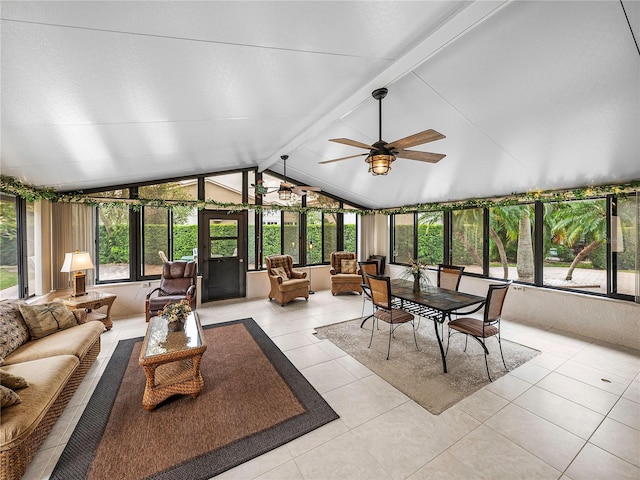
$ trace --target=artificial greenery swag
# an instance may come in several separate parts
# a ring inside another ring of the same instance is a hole
[[[69,193],[58,193],[49,188],[41,189],[26,185],[11,177],[0,175],[0,192],[20,197],[30,201],[45,200],[64,203],[79,203],[106,208],[126,205],[136,211],[144,207],[166,208],[185,207],[203,209],[210,206],[220,210],[226,210],[230,213],[247,210],[254,210],[258,212],[273,211],[307,212],[318,211],[329,213],[354,213],[359,215],[382,214],[387,215],[429,211],[458,210],[470,208],[485,208],[507,206],[530,203],[537,201],[546,202],[578,200],[601,197],[612,194],[622,197],[640,191],[640,180],[622,184],[591,186],[564,190],[540,191],[518,193],[498,198],[472,199],[448,202],[437,202],[382,209],[353,209],[291,205],[260,205],[244,203],[220,202],[213,200],[120,199],[105,197],[98,197],[84,194],[80,191]]]

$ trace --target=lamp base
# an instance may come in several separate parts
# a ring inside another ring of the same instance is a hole
[[[81,296],[87,294],[86,287],[86,275],[82,272],[76,272],[73,277],[73,291],[72,296],[74,297]]]

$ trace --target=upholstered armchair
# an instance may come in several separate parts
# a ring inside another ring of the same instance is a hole
[[[298,297],[302,297],[308,300],[310,287],[310,280],[306,278],[308,273],[297,271],[293,269],[293,258],[289,255],[277,255],[265,257],[266,266],[271,288],[269,295],[269,300],[275,299],[283,306]]]
[[[358,266],[356,254],[352,252],[341,251],[331,253],[330,260],[331,267],[330,269],[331,293],[335,295],[342,292],[354,292],[362,294],[362,278],[360,270]]]
[[[186,299],[191,306],[192,310],[196,309],[197,292],[196,288],[197,276],[196,261],[175,261],[173,262],[164,262],[161,277],[160,286],[154,289],[147,294],[145,307],[146,321],[148,322],[151,317],[156,315],[159,310],[163,309],[166,304],[179,302]]]

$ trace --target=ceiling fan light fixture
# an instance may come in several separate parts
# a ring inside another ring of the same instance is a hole
[[[283,201],[287,201],[291,200],[292,196],[292,189],[281,186],[279,190],[278,191],[279,199]]]
[[[391,169],[391,163],[395,160],[395,156],[391,154],[385,153],[374,153],[376,154],[370,155],[366,158],[366,162],[369,164],[369,168],[368,172],[374,175],[387,175]]]

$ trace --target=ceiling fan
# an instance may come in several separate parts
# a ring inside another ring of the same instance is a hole
[[[320,162],[321,165],[367,155],[365,160],[369,165],[369,172],[375,175],[386,175],[390,169],[390,165],[397,157],[405,159],[432,163],[436,163],[446,156],[442,154],[424,152],[405,149],[445,138],[447,137],[432,129],[426,130],[389,143],[382,139],[382,99],[386,97],[388,90],[380,87],[372,92],[373,98],[379,101],[379,140],[371,145],[344,138],[330,139],[330,141],[369,150],[369,153],[358,154]]]
[[[284,173],[283,171],[284,181],[280,183],[280,187],[267,187],[263,184],[262,180],[258,180],[254,186],[258,195],[265,195],[277,191],[279,196],[280,200],[290,200],[292,193],[300,196],[304,196],[310,191],[321,191],[320,187],[294,185],[288,182],[287,183],[286,168],[286,160],[288,159],[288,155],[283,155],[280,157],[283,161]]]

